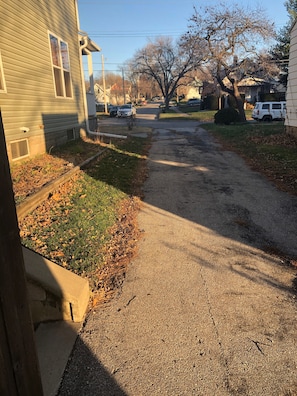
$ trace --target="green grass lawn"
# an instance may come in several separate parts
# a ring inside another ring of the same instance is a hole
[[[183,119],[195,120],[201,122],[213,122],[214,120],[214,115],[216,114],[217,110],[200,110],[196,107],[186,106],[182,106],[178,108],[181,113],[177,112],[173,108],[169,108],[166,112],[167,113],[160,113],[159,118],[161,120],[166,120],[174,118],[175,119],[180,119],[185,120]],[[247,120],[252,120],[251,116],[252,110],[247,110],[245,111]]]
[[[169,108],[169,110],[165,113],[161,112],[159,115],[159,120],[178,119],[184,120],[186,119],[190,120],[194,120],[202,122],[212,122],[214,118],[214,113],[215,115],[216,111],[211,111],[205,110],[201,111],[199,110],[195,111],[195,108],[191,107],[186,107],[191,111],[183,112],[186,109],[180,108],[181,113],[177,112],[173,109]]]
[[[105,145],[106,150],[103,156],[92,162],[89,166],[51,195],[49,199],[20,222],[20,234],[23,245],[41,254],[56,263],[80,275],[88,276],[92,289],[96,289],[97,279],[95,275],[100,267],[105,264],[104,253],[105,246],[110,242],[112,236],[111,229],[119,220],[120,210],[125,203],[128,207],[132,199],[141,194],[140,189],[146,174],[144,170],[146,156],[150,143],[150,136],[143,138],[136,137],[131,134],[126,140]],[[92,146],[86,147],[86,143],[80,140],[69,144],[56,151],[55,155],[70,157],[77,153],[87,155],[87,149],[92,155],[94,150]]]
[[[242,123],[231,125],[218,125],[213,123],[204,124],[203,127],[209,131],[223,143],[235,149],[239,152],[247,156],[253,156],[257,153],[261,153],[263,151],[268,152],[270,146],[271,152],[276,150],[276,146],[271,143],[271,136],[284,134],[285,130],[283,122],[265,123],[247,122],[249,123]],[[267,145],[269,137],[270,139],[270,143]]]
[[[249,122],[244,124],[228,125],[217,125],[213,123],[204,124],[203,128],[209,131],[223,146],[226,149],[234,151],[244,158],[251,167],[263,174],[268,178],[275,183],[277,187],[284,191],[297,195],[297,140],[285,132],[285,127],[283,122],[262,123]]]

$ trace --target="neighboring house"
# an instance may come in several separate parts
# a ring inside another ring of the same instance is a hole
[[[106,100],[106,103],[114,105],[119,105],[125,103],[127,103],[131,101],[131,85],[126,82],[128,81],[125,81],[125,85],[121,84],[115,83],[108,88],[105,89],[105,94],[104,92],[104,88],[100,85],[97,83],[95,83],[94,88],[95,95],[97,103],[103,104]],[[125,97],[124,99],[123,90],[125,87]]]
[[[244,95],[246,102],[253,104],[257,101],[261,101],[260,96],[263,94],[267,94],[271,93],[275,91],[275,82],[265,80],[261,78],[253,77],[246,77],[242,79],[242,80],[238,82],[238,89],[240,94]],[[231,88],[231,83],[226,76],[223,81],[226,86]],[[221,91],[221,95],[228,96],[226,93]]]
[[[187,90],[186,88],[187,93],[185,95],[185,99],[187,100],[193,98],[201,99],[201,95],[203,88],[203,82],[197,78],[195,78],[195,80],[191,83],[187,85]]]
[[[261,100],[261,96],[266,94],[270,94],[274,95],[278,94],[280,96],[285,96],[285,90],[284,86],[277,81],[272,79],[268,81],[260,78],[252,77],[247,77],[238,83],[239,92],[245,95],[245,100],[249,103],[256,104],[254,103]]]
[[[186,100],[194,98],[199,99],[201,99],[201,95],[200,90],[194,87],[189,87],[187,94],[186,93],[185,98]]]
[[[1,17],[0,32],[0,105],[4,127],[7,149],[10,161],[24,158],[48,151],[53,147],[61,144],[87,133],[90,127],[90,122],[96,115],[94,92],[89,93],[87,98],[85,90],[82,55],[89,56],[88,63],[89,77],[93,78],[92,74],[91,53],[100,49],[84,32],[80,32],[77,5],[75,0],[30,0],[23,2],[15,0],[8,0],[0,3],[0,13]],[[90,85],[94,87],[93,80]]]
[[[290,52],[289,56],[288,79],[287,83],[286,104],[286,115],[285,124],[287,132],[297,136],[297,21],[295,21],[290,33]]]
[[[255,102],[260,100],[259,98],[260,94],[270,93],[271,89],[271,83],[260,78],[252,77],[248,77],[241,80],[238,84],[238,88],[240,93],[245,95],[245,100],[250,103],[255,103]]]
[[[111,103],[110,98],[110,88],[105,88],[105,89],[97,83],[95,83],[94,87],[94,91],[97,104],[98,103]]]

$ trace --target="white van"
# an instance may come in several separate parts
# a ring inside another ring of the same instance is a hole
[[[280,102],[256,102],[255,106],[252,113],[252,117],[254,120],[261,121],[269,121],[269,122],[273,120],[284,120],[286,115],[286,103],[287,102],[284,101]]]

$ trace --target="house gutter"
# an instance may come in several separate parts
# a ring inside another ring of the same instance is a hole
[[[86,92],[85,87],[84,76],[84,72],[82,58],[81,59],[81,69],[82,83],[84,96],[83,94],[84,107],[85,115],[86,126],[86,130],[89,135],[97,136],[100,137],[100,136],[112,138],[126,139],[128,137],[125,135],[121,135],[105,133],[90,130],[88,109]],[[81,53],[81,57],[84,50],[88,57],[91,55],[91,51],[87,48],[89,43],[89,38],[87,34],[87,33],[80,31],[79,32],[82,36],[83,42],[80,46]],[[91,92],[94,93],[94,86],[93,81],[92,79],[91,83],[93,86],[91,86]],[[92,69],[92,66],[88,60],[88,66],[90,71],[90,66]]]

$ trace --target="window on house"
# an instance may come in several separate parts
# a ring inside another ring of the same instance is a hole
[[[67,139],[68,141],[76,139],[75,138],[75,132],[73,127],[72,129],[68,129],[67,132]]]
[[[0,92],[2,91],[6,91],[4,76],[2,64],[1,51],[0,54]]]
[[[19,159],[25,157],[29,155],[28,139],[24,139],[23,140],[15,141],[10,143],[11,149],[11,155],[13,160]]]
[[[68,45],[63,41],[54,35],[50,34],[50,43],[52,60],[53,72],[55,87],[56,96],[61,97],[72,97],[72,91],[70,73],[70,67],[69,58]]]

